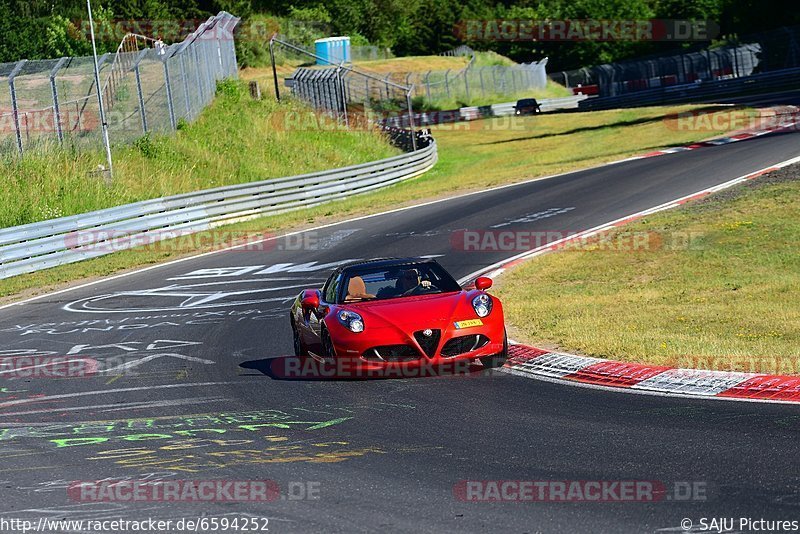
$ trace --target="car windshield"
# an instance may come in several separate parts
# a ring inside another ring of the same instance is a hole
[[[522,99],[517,102],[517,106],[519,107],[526,106],[535,106],[537,103],[535,99]]]
[[[381,300],[420,295],[426,295],[458,291],[462,288],[441,266],[432,262],[387,267],[355,269],[348,273],[343,281],[346,289],[344,296],[344,302],[353,302],[371,300]]]

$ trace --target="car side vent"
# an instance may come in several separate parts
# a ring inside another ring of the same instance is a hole
[[[441,329],[429,329],[427,330],[422,330],[414,332],[414,337],[427,356],[432,359],[435,356],[441,336]],[[425,335],[426,332],[430,332],[430,335]]]

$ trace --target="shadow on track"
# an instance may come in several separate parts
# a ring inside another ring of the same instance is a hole
[[[433,365],[421,365],[417,366],[393,365],[381,368],[365,369],[351,362],[339,361],[332,363],[323,363],[309,357],[285,356],[246,361],[239,364],[241,368],[255,370],[275,380],[288,381],[342,381],[384,379],[464,377],[482,377],[488,374],[487,369],[480,364],[473,361],[456,361]]]

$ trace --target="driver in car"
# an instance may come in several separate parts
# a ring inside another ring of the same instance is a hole
[[[429,289],[432,283],[428,280],[421,280],[420,274],[417,269],[409,269],[402,272],[398,282],[400,295],[405,296],[411,294],[416,289],[421,286],[424,289]]]
[[[389,286],[385,287],[378,291],[377,296],[379,299],[388,298],[392,298],[410,295],[418,288],[427,289],[431,288],[431,282],[427,280],[421,280],[420,272],[416,269],[407,269],[400,272],[398,277],[393,287]]]

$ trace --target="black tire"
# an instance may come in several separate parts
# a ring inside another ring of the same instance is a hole
[[[497,368],[502,366],[506,361],[508,357],[508,342],[507,333],[504,332],[504,337],[503,348],[501,352],[496,354],[480,358],[479,359],[482,364],[485,368]]]
[[[293,320],[292,322],[293,342],[294,348],[294,352],[296,357],[300,358],[304,357],[308,355],[307,351],[304,347],[298,331]]]
[[[329,362],[333,363],[336,358],[335,348],[334,347],[329,333],[323,324],[321,330],[322,356]]]

